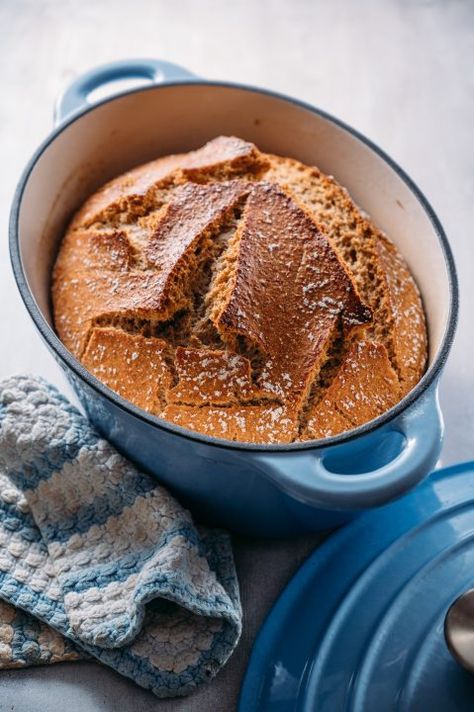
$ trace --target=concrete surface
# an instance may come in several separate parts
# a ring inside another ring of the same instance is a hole
[[[442,382],[441,398],[447,426],[443,465],[473,458],[474,452],[474,370],[472,366],[474,294],[473,268],[474,175],[474,3],[469,0],[273,0],[199,0],[133,0],[0,0],[0,66],[2,99],[0,103],[0,217],[3,237],[0,243],[0,378],[19,371],[35,371],[64,387],[62,376],[35,332],[19,298],[10,271],[7,249],[7,220],[12,194],[23,165],[51,127],[54,98],[77,74],[98,63],[132,56],[154,56],[181,63],[204,77],[234,80],[279,90],[311,102],[344,119],[378,143],[401,164],[425,192],[443,222],[453,247],[460,272],[462,308],[458,336]],[[315,546],[315,539],[290,542],[237,541],[236,548],[246,619],[243,641],[227,668],[210,684],[188,699],[163,702],[98,664],[82,663],[0,673],[0,712],[108,711],[227,712],[234,710],[240,683],[254,635],[272,601],[306,554]]]

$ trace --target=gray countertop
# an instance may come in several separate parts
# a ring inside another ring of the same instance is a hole
[[[7,219],[14,186],[25,162],[50,129],[55,97],[76,74],[98,63],[126,57],[155,56],[182,64],[203,77],[232,80],[267,87],[304,99],[344,119],[382,146],[417,182],[438,213],[455,253],[461,284],[461,314],[457,338],[441,384],[441,403],[447,425],[442,465],[467,460],[473,456],[474,404],[474,370],[472,366],[474,295],[474,137],[474,3],[469,0],[272,0],[210,0],[170,2],[166,0],[0,0],[0,65],[2,96],[0,107],[0,215],[4,234],[0,246],[0,378],[21,371],[38,372],[69,392],[57,366],[37,336],[20,301],[10,271],[7,249]],[[92,663],[65,664],[27,670],[0,672],[0,712],[110,711],[227,712],[234,710],[240,682],[255,633],[276,595],[316,542],[316,538],[291,542],[235,541],[245,614],[245,627],[241,644],[229,664],[214,681],[186,700],[161,701],[108,669]]]

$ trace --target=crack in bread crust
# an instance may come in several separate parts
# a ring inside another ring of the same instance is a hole
[[[305,166],[292,159],[270,156],[271,166],[265,177],[275,180],[291,190],[312,213],[317,222],[324,227],[353,278],[365,303],[371,308],[374,316],[373,323],[367,330],[368,335],[385,345],[392,366],[399,376],[404,394],[408,392],[417,382],[425,370],[427,354],[427,334],[424,312],[418,288],[402,256],[388,239],[352,201],[346,189],[314,167]]]
[[[288,442],[323,437],[355,427],[394,405],[420,379],[426,364],[427,341],[424,314],[417,287],[400,253],[351,200],[346,190],[320,171],[290,159],[262,154],[254,145],[233,137],[219,137],[193,152],[160,158],[118,177],[94,194],[76,214],[65,236],[53,272],[52,292],[56,330],[65,345],[106,385],[145,410],[204,434],[251,442]]]

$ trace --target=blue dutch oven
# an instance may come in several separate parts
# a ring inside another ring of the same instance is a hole
[[[434,466],[440,453],[443,427],[437,396],[437,384],[453,339],[458,308],[457,283],[451,251],[440,223],[425,198],[403,171],[376,146],[342,122],[307,104],[273,92],[235,84],[201,80],[178,66],[155,60],[131,60],[103,66],[80,77],[63,95],[56,108],[56,128],[31,159],[20,181],[11,212],[10,243],[13,268],[22,298],[39,332],[72,383],[91,421],[116,447],[168,486],[201,520],[251,535],[286,536],[340,525],[362,511],[397,497],[423,479]],[[346,186],[353,198],[395,242],[408,261],[420,287],[428,320],[430,351],[428,370],[416,387],[394,408],[370,423],[337,437],[288,445],[248,445],[207,437],[156,418],[121,398],[92,376],[64,347],[53,330],[49,291],[51,268],[68,219],[85,198],[111,177],[160,155],[191,150],[220,134],[235,135],[256,143],[262,150],[292,157],[317,166]],[[90,98],[111,81],[138,79],[142,85],[91,104]]]

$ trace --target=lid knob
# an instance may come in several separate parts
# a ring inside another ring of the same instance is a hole
[[[445,619],[444,628],[445,638],[449,649],[454,658],[465,668],[470,672],[474,672],[474,588],[471,588],[458,597],[451,605],[446,615]]]

